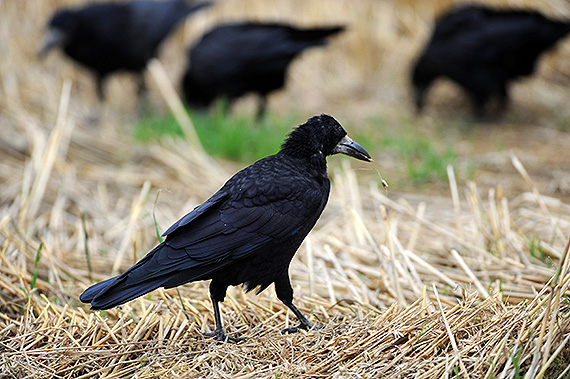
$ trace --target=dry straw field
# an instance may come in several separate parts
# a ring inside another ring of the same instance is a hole
[[[90,284],[127,268],[156,244],[155,220],[161,230],[212,194],[240,165],[213,159],[200,147],[188,125],[185,139],[168,139],[143,145],[134,143],[131,132],[137,115],[133,84],[128,76],[113,77],[98,126],[87,121],[95,100],[91,77],[57,53],[40,62],[35,57],[46,19],[55,7],[80,1],[46,0],[0,0],[0,346],[0,378],[116,378],[195,377],[270,378],[308,377],[359,378],[570,378],[570,324],[568,239],[570,232],[568,170],[570,135],[558,126],[570,124],[570,44],[568,40],[542,62],[538,76],[516,87],[515,125],[474,126],[469,138],[505,138],[505,146],[498,151],[479,145],[466,152],[475,154],[475,176],[469,181],[455,179],[456,167],[448,167],[449,184],[434,191],[381,187],[379,172],[390,183],[403,172],[388,151],[375,154],[372,167],[331,158],[332,194],[326,211],[297,254],[290,271],[297,305],[321,330],[283,336],[279,331],[296,320],[269,289],[256,297],[233,287],[221,308],[228,334],[246,336],[246,342],[222,345],[200,334],[213,329],[213,315],[205,281],[172,290],[159,290],[114,310],[91,312],[77,297]],[[155,112],[166,112],[178,99],[167,90],[178,80],[184,62],[179,52],[211,25],[224,19],[287,20],[300,25],[347,23],[351,28],[326,49],[311,51],[293,65],[287,89],[269,99],[271,111],[281,116],[293,111],[303,115],[297,123],[321,111],[334,115],[349,131],[366,129],[368,118],[381,115],[390,129],[411,118],[405,76],[410,62],[425,39],[434,16],[453,1],[301,0],[219,0],[217,6],[194,18],[169,40],[148,75]],[[434,106],[416,122],[418,129],[429,130],[442,117],[453,135],[455,120],[448,110],[462,105],[453,88],[444,85],[435,91]],[[539,6],[547,14],[570,17],[567,0],[541,2]],[[537,6],[537,1],[494,1],[500,5]],[[236,112],[248,112],[252,108],[246,99]]]

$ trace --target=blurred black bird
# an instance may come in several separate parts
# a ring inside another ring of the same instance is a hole
[[[221,341],[239,341],[239,338],[228,337],[224,334],[218,302],[224,301],[227,286],[243,284],[247,292],[257,287],[257,294],[274,282],[277,296],[295,315],[300,322],[298,326],[286,329],[282,332],[295,332],[301,329],[309,329],[314,327],[293,304],[293,293],[288,273],[289,265],[295,253],[320,216],[328,200],[330,184],[327,174],[326,157],[338,153],[345,154],[364,161],[373,161],[365,149],[349,137],[341,125],[332,117],[324,114],[312,118],[292,131],[277,154],[262,159],[235,174],[212,197],[176,222],[164,232],[166,239],[137,263],[122,274],[89,287],[80,297],[81,302],[91,303],[91,309],[109,309],[141,296],[159,287],[170,288],[194,281],[212,279],[209,288],[215,316],[215,332],[205,334]]]
[[[508,84],[519,77],[531,75],[541,54],[553,46],[570,32],[570,22],[550,19],[537,12],[528,10],[495,10],[479,5],[458,6],[440,17],[436,23],[431,38],[413,68],[411,80],[415,96],[416,111],[420,111],[424,105],[426,94],[434,80],[440,77],[448,78],[465,89],[473,100],[476,115],[484,115],[486,103],[493,97],[498,98],[502,109],[509,103]]]
[[[188,67],[182,79],[182,90],[187,103],[196,108],[206,108],[216,99],[225,97],[230,102],[250,92],[260,95],[260,102],[258,110],[258,119],[264,116],[266,109],[266,96],[271,92],[284,86],[287,68],[295,57],[308,48],[327,45],[325,38],[344,30],[344,26],[338,26],[304,29],[299,29],[285,24],[269,23],[242,23],[221,25],[216,27],[201,38],[188,52]]]
[[[47,31],[38,56],[45,56],[53,47],[60,47],[71,58],[86,67],[95,75],[98,97],[101,102],[104,98],[104,82],[108,75],[120,71],[134,72],[138,78],[138,92],[140,96],[146,89],[143,73],[148,61],[156,56],[160,44],[186,16],[195,11],[211,4],[211,2],[198,3],[194,0],[168,0],[164,1],[144,0],[135,0],[127,3],[105,2],[91,4],[78,9],[67,8],[56,10],[48,24]]]

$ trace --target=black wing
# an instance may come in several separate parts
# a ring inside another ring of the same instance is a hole
[[[288,170],[280,170],[273,167],[266,168],[253,166],[241,172],[233,178],[217,193],[204,203],[182,218],[166,231],[166,245],[180,252],[181,256],[204,263],[219,262],[226,259],[239,259],[273,242],[291,237],[310,223],[315,223],[327,199],[328,191],[324,197],[321,188],[307,178],[296,174]]]
[[[149,253],[135,265],[119,276],[97,284],[87,289],[80,297],[81,301],[91,303],[93,309],[107,309],[123,303],[159,287],[169,288],[189,282],[208,278],[211,273],[274,243],[286,243],[288,239],[301,231],[307,233],[321,213],[328,196],[328,191],[324,195],[319,186],[306,177],[297,175],[292,170],[280,170],[263,160],[237,174],[212,197],[176,222],[165,232],[166,240]]]

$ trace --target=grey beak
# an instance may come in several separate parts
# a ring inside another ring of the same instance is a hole
[[[41,47],[38,53],[38,58],[44,58],[47,53],[53,48],[63,45],[65,38],[65,34],[57,29],[48,29],[42,41]]]
[[[368,152],[359,144],[346,135],[335,147],[332,152],[334,154],[338,153],[347,155],[363,161],[372,162],[373,160]]]

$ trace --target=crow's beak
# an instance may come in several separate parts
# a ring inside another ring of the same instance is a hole
[[[373,160],[368,152],[359,144],[346,135],[335,147],[333,150],[333,154],[339,153],[347,155],[363,161],[372,162]]]
[[[65,37],[64,33],[56,29],[49,29],[43,39],[40,50],[38,52],[38,58],[44,58],[47,53],[53,48],[61,45],[64,43]]]

